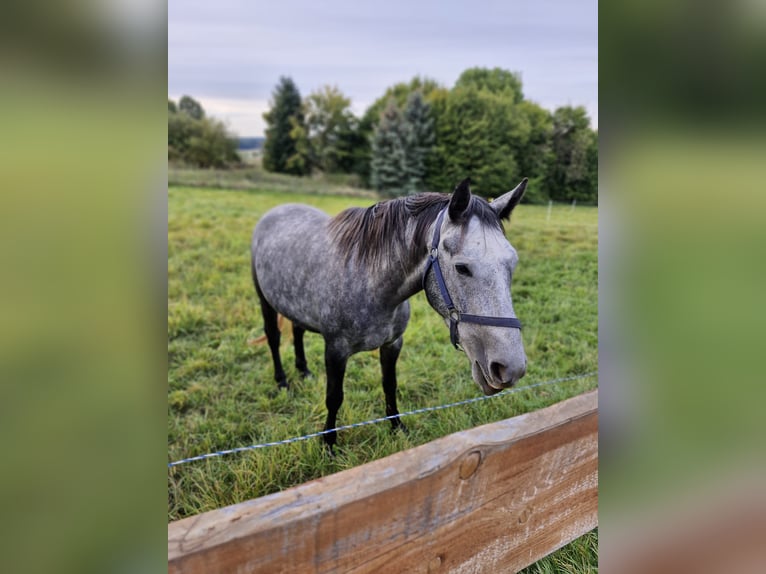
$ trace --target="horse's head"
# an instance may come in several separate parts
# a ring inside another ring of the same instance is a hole
[[[443,215],[437,219],[429,245],[431,262],[424,275],[424,286],[429,302],[435,310],[443,316],[450,327],[452,343],[461,346],[471,362],[473,379],[487,396],[511,386],[525,374],[527,362],[518,321],[515,317],[511,296],[512,274],[518,262],[518,255],[504,235],[500,221],[507,218],[523,196],[527,181],[525,178],[516,188],[489,203],[471,194],[468,179],[457,186]],[[434,241],[438,244],[438,250],[433,251]],[[439,285],[439,275],[443,278],[443,285]]]

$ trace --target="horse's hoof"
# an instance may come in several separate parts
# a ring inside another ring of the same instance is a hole
[[[391,431],[392,433],[398,431],[402,432],[405,435],[409,435],[409,430],[407,426],[403,423],[400,421],[396,424],[392,425]]]
[[[334,445],[326,443],[323,443],[323,449],[328,456],[332,459],[336,459],[336,455]]]
[[[314,373],[308,369],[304,369],[306,370],[299,370],[300,375],[302,379],[308,378],[314,376]]]
[[[286,391],[290,388],[286,379],[282,380],[277,380],[277,385],[280,390],[284,390]]]

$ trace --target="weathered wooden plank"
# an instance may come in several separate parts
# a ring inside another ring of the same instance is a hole
[[[517,571],[597,526],[597,391],[592,391],[541,410],[455,434],[409,450],[278,493],[171,523],[168,528],[169,572],[437,572]]]

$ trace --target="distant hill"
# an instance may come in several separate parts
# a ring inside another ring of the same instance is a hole
[[[261,149],[265,140],[265,137],[243,137],[238,139],[238,150],[252,150]]]

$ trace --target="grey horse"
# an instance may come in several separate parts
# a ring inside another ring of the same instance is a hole
[[[280,333],[277,323],[278,312],[292,321],[296,369],[304,376],[310,375],[303,346],[304,331],[320,333],[325,340],[326,398],[327,416],[324,430],[335,429],[337,413],[343,401],[343,381],[348,358],[355,353],[379,348],[387,416],[392,416],[393,429],[405,427],[398,419],[396,366],[410,314],[409,298],[424,288],[430,304],[454,330],[453,344],[462,346],[471,363],[473,380],[487,396],[510,386],[524,376],[527,363],[519,328],[511,329],[492,321],[457,322],[462,313],[469,317],[518,322],[515,318],[510,291],[512,274],[519,257],[504,235],[501,219],[507,219],[524,194],[526,178],[516,188],[490,202],[471,194],[468,179],[458,184],[452,194],[424,193],[382,202],[368,208],[349,208],[333,218],[311,206],[286,203],[267,212],[255,226],[251,246],[252,275],[261,307],[278,387],[288,387],[280,356]],[[335,431],[323,436],[331,451],[337,440]],[[451,309],[444,300],[452,298]]]

